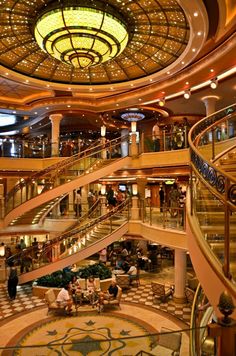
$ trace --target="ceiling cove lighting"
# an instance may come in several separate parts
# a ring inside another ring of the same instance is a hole
[[[189,99],[191,95],[191,91],[190,90],[186,90],[184,93],[184,97],[185,99]]]
[[[210,85],[211,89],[216,89],[218,85],[218,80],[219,79],[215,78],[211,80]]]
[[[34,24],[34,35],[39,47],[53,57],[64,63],[77,68],[86,68],[106,62],[119,55],[125,48],[129,40],[128,26],[124,18],[108,4],[98,1],[90,1],[82,0],[72,1],[54,2],[44,8],[37,18]]]

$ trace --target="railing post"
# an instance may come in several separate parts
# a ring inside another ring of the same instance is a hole
[[[190,170],[190,211],[192,217],[193,214],[193,170],[191,165]]]
[[[214,160],[215,156],[215,130],[213,127],[212,132],[212,160]]]
[[[164,128],[163,133],[163,151],[166,151],[166,131]]]
[[[229,180],[230,179],[226,178],[225,185],[225,195],[226,203],[224,207],[225,212],[225,218],[224,233],[225,237],[224,244],[224,264],[223,269],[225,276],[229,278],[230,276],[230,222],[229,224],[230,216],[230,211],[229,207],[227,203],[228,190],[229,186]]]

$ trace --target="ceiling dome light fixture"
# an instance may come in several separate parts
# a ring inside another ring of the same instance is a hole
[[[144,119],[145,117],[145,115],[139,112],[135,113],[136,112],[129,112],[125,113],[122,113],[121,116],[122,119],[129,122],[136,122]]]
[[[185,99],[189,99],[191,95],[191,93],[190,89],[186,90],[184,93],[184,97]]]
[[[213,79],[212,78],[210,85],[211,89],[216,89],[218,85],[218,78],[217,77]]]
[[[44,8],[37,18],[34,25],[34,35],[39,47],[53,57],[64,63],[81,69],[86,68],[100,64],[110,60],[119,55],[125,48],[129,40],[128,24],[118,11],[108,4],[97,0],[91,1],[82,0],[72,1],[71,0],[59,2],[56,1]]]

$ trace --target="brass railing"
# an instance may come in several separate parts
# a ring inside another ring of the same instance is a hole
[[[216,340],[212,339],[208,337],[208,325],[212,320],[214,318],[214,314],[212,306],[209,303],[205,295],[203,290],[199,284],[197,288],[192,306],[191,318],[190,323],[190,356],[200,356],[205,354],[204,351],[208,350],[210,355],[215,355],[216,347]]]
[[[93,209],[81,219],[78,221],[77,226],[61,234],[50,240],[48,240],[35,246],[31,246],[21,250],[7,259],[6,264],[8,265],[13,263],[14,265],[18,266],[19,274],[26,273],[43,266],[76,253],[98,241],[92,238],[91,234],[94,229],[98,230],[99,226],[105,224],[106,229],[103,229],[103,231],[99,232],[99,240],[110,234],[120,227],[124,222],[129,220],[130,212],[130,200],[128,199],[123,202],[102,216],[96,214],[97,209]],[[95,207],[99,209],[99,203]]]
[[[94,147],[87,149],[80,154],[75,155],[65,159],[38,172],[26,179],[21,179],[6,196],[5,208],[5,212],[8,213],[13,209],[23,203],[60,185],[64,182],[78,178],[78,176],[89,173],[102,167],[103,165],[108,164],[115,158],[121,157],[121,144],[127,141],[127,137],[121,137],[111,141],[105,141]]]
[[[202,232],[202,238],[206,240],[218,260],[222,265],[225,276],[229,278],[236,278],[235,258],[236,254],[236,181],[235,175],[236,171],[228,172],[218,164],[220,158],[224,157],[236,147],[235,141],[236,125],[236,104],[235,104],[203,119],[190,130],[189,139],[192,174],[191,185],[191,210],[197,218]]]
[[[165,204],[161,207],[157,207],[151,204],[152,203],[147,203],[145,199],[140,199],[140,205],[141,219],[142,221],[151,225],[155,225],[160,226],[164,229],[171,229],[185,231],[186,223],[186,211],[185,206],[180,208],[177,201],[175,206],[170,206]]]

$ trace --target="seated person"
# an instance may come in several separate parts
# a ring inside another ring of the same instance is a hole
[[[128,276],[129,274],[129,284],[132,284],[132,280],[135,279],[133,278],[137,276],[137,269],[135,265],[135,263],[132,263],[128,271],[127,272]]]
[[[72,294],[74,302],[77,303],[79,300],[81,306],[82,302],[82,291],[81,287],[79,283],[79,279],[74,274],[70,283],[70,290]]]
[[[69,285],[67,285],[63,288],[62,288],[58,295],[56,300],[57,304],[61,307],[65,307],[68,313],[70,313],[72,310],[72,304],[73,304],[69,294],[69,289],[70,289]]]
[[[129,262],[125,259],[122,264],[122,268],[125,274],[126,273],[129,271],[130,267],[130,266]]]
[[[112,300],[116,299],[116,297],[118,293],[118,288],[115,280],[113,280],[112,279],[111,284],[108,289],[105,293],[101,292],[99,296],[98,305],[98,309],[99,313],[103,308],[104,302],[104,300]]]
[[[87,282],[87,295],[86,295],[88,298],[91,305],[94,305],[95,300],[96,296],[96,286],[95,282],[94,277],[90,276]]]

